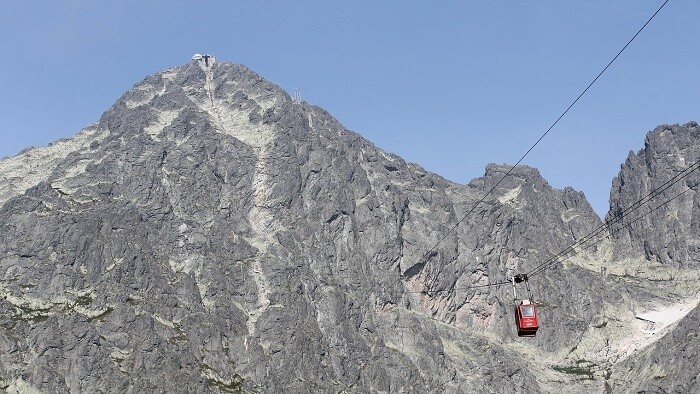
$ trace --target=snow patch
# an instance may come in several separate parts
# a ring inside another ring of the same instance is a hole
[[[698,306],[700,299],[695,299],[652,310],[636,314],[636,319],[649,323],[641,332],[645,335],[655,335],[671,325],[677,322]]]
[[[654,309],[634,314],[620,320],[605,319],[607,325],[601,327],[604,343],[599,346],[593,345],[593,339],[589,344],[591,353],[584,355],[580,353],[579,357],[601,362],[617,363],[626,359],[633,354],[637,353],[662,338],[684,317],[698,305],[700,298],[695,298],[670,305],[660,306]],[[613,315],[624,316],[620,309],[611,311]],[[577,347],[585,348],[582,343]]]
[[[656,342],[664,336],[678,321],[684,317],[698,305],[699,299],[693,299],[662,307],[636,314],[634,320],[630,322],[630,326],[632,335],[620,341],[611,349],[614,360],[620,361]]]

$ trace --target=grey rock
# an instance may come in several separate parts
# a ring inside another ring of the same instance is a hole
[[[700,261],[700,198],[697,192],[697,187],[700,182],[700,171],[692,171],[686,175],[684,171],[700,160],[700,129],[695,121],[684,125],[661,125],[647,135],[644,148],[635,154],[631,152],[621,169],[620,173],[613,181],[610,200],[612,208],[606,219],[619,221],[612,228],[626,226],[620,231],[616,232],[616,256],[638,256],[665,264],[685,268],[697,268]],[[663,189],[663,193],[653,193],[654,198],[649,198],[647,203],[634,210],[638,201],[644,199],[659,188]],[[673,184],[667,182],[676,179],[680,181]]]
[[[700,367],[695,360],[700,351],[700,343],[698,339],[700,324],[700,308],[696,308],[670,332],[653,345],[645,349],[633,357],[615,366],[615,371],[618,378],[612,381],[611,387],[627,390],[631,392],[651,392],[688,393],[700,391]]]
[[[212,62],[209,67],[196,61],[147,77],[122,96],[96,123],[70,142],[70,150],[32,150],[0,162],[0,294],[0,387],[11,392],[291,392],[551,392],[574,386],[580,393],[603,388],[603,380],[583,380],[551,365],[595,352],[620,321],[611,318],[608,310],[646,303],[661,296],[661,290],[636,277],[616,276],[617,260],[638,254],[645,232],[629,230],[612,242],[602,237],[562,256],[530,279],[542,326],[536,338],[520,340],[514,330],[512,290],[507,286],[474,287],[504,281],[514,274],[531,271],[603,225],[582,194],[572,189],[555,190],[532,168],[509,165],[489,165],[484,176],[464,185],[455,184],[380,149],[354,132],[347,130],[321,108],[292,100],[284,91],[239,64]],[[690,270],[696,260],[676,260],[685,251],[690,257],[696,232],[691,216],[668,261]],[[699,147],[688,125],[668,141],[653,142],[657,150],[673,142],[688,152]],[[636,176],[640,164],[631,159],[622,179]],[[647,183],[662,182],[667,170],[650,173]],[[619,196],[644,193],[619,183]],[[680,291],[675,281],[665,281],[663,291]],[[43,151],[35,167],[21,164]],[[612,198],[613,211],[631,197]],[[591,364],[591,376],[601,372]]]

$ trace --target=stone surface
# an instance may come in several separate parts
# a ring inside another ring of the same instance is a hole
[[[697,168],[700,157],[700,128],[695,121],[684,125],[661,125],[647,135],[644,148],[635,154],[631,152],[622,167],[619,175],[614,179],[611,194],[611,210],[606,219],[619,221],[614,227],[625,224],[629,226],[616,233],[616,258],[636,256],[682,268],[697,268],[700,261],[700,196],[697,191],[700,180],[700,171],[685,172],[689,167]],[[643,199],[649,202],[636,208],[635,202]],[[676,179],[680,182],[666,185],[668,181]],[[652,193],[658,189],[662,189],[662,193]],[[638,220],[639,215],[646,215]]]
[[[488,165],[484,176],[464,185],[455,184],[382,150],[342,126],[323,109],[298,101],[242,65],[196,61],[147,77],[122,96],[98,121],[74,138],[47,148],[30,149],[0,163],[0,388],[10,392],[406,392],[591,392],[631,377],[625,360],[645,360],[660,346],[698,353],[681,341],[698,310],[667,330],[672,333],[632,354],[623,354],[624,344],[638,334],[634,314],[654,304],[697,295],[697,204],[693,190],[677,201],[677,220],[672,223],[657,215],[645,226],[618,227],[567,253],[530,279],[542,326],[536,338],[517,338],[512,315],[513,299],[511,286],[477,287],[506,281],[511,275],[534,269],[604,225],[579,191],[554,189],[532,168],[507,165]],[[697,126],[687,125],[649,133],[647,156],[631,155],[611,191],[611,215],[698,156]],[[665,373],[692,389],[691,372],[675,371],[670,358]],[[640,385],[657,376],[644,368]],[[684,183],[697,191],[696,173]]]

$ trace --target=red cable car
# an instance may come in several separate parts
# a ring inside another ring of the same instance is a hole
[[[536,305],[527,299],[521,301],[521,303],[515,307],[515,316],[518,332],[518,336],[523,337],[534,337],[538,329],[538,321],[536,311]]]
[[[512,279],[514,299],[517,304],[518,298],[516,292],[516,288],[515,283],[525,282],[529,299],[523,299],[520,304],[515,306],[515,317],[518,335],[521,337],[534,337],[539,327],[537,318],[536,305],[531,301],[532,297],[529,287],[527,274],[517,274]]]

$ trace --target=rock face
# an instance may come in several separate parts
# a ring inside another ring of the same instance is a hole
[[[122,96],[96,123],[71,139],[0,161],[0,387],[9,392],[452,392],[530,392],[603,389],[611,377],[605,370],[646,353],[623,354],[624,341],[635,335],[634,312],[652,303],[698,292],[691,277],[697,265],[697,199],[693,190],[677,201],[677,224],[655,215],[646,226],[623,227],[612,240],[602,237],[555,262],[530,279],[542,323],[537,338],[518,339],[512,319],[513,296],[510,286],[488,286],[533,269],[603,225],[580,192],[554,189],[533,168],[508,166],[489,165],[484,176],[466,185],[457,185],[384,151],[344,127],[323,110],[296,100],[240,64],[196,61],[148,77]],[[653,187],[700,151],[697,125],[655,130],[648,138],[649,159],[631,155],[613,186],[611,212]],[[697,387],[688,374],[668,373],[690,389]],[[683,345],[675,334],[663,337],[679,350]],[[627,370],[621,369],[613,377],[626,383]],[[642,175],[645,189],[633,189]],[[693,202],[690,212],[680,209]],[[689,325],[683,321],[673,332]]]
[[[623,388],[633,392],[666,392],[691,393],[700,391],[700,371],[697,365],[697,357],[700,352],[700,340],[698,340],[700,327],[700,308],[696,308],[679,323],[672,331],[657,342],[634,356],[615,366],[616,375],[623,379],[612,382],[612,387]]]
[[[664,125],[658,127],[647,135],[644,149],[635,154],[631,152],[614,181],[610,199],[612,208],[606,219],[620,218],[622,224],[630,226],[616,234],[616,256],[621,258],[627,256],[638,256],[665,264],[685,268],[692,267],[697,268],[700,261],[700,195],[696,193],[700,179],[700,171],[685,172],[689,167],[697,168],[700,157],[700,128],[697,123],[693,122],[684,125]],[[634,219],[642,214],[650,213],[639,220],[626,219],[625,210],[634,206],[636,202],[646,197],[659,188],[664,188],[663,192],[631,215]],[[667,181],[679,178],[679,182],[666,188]],[[652,210],[661,205],[660,209]]]

